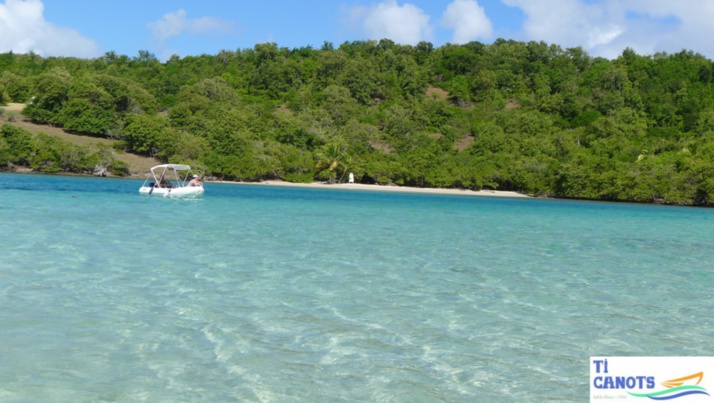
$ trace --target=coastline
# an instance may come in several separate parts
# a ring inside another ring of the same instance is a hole
[[[291,187],[299,188],[328,189],[358,191],[365,191],[388,192],[439,195],[449,195],[473,197],[492,197],[515,198],[532,198],[530,196],[511,191],[483,190],[476,191],[463,189],[417,188],[419,187],[394,186],[370,184],[357,184],[341,183],[331,184],[318,182],[308,183],[294,183],[276,180],[267,180],[269,181],[255,182],[221,181],[205,181],[205,183],[228,184],[236,184],[256,186]]]
[[[204,183],[215,184],[262,186],[285,187],[341,190],[387,192],[433,195],[447,195],[473,197],[529,198],[534,197],[513,191],[484,190],[474,191],[474,190],[446,188],[425,188],[390,185],[337,183],[331,184],[322,182],[304,183],[295,183],[278,180],[270,180],[258,182],[226,181],[218,180],[204,180]],[[44,173],[38,172],[26,167],[17,166],[12,170],[0,170],[3,173],[31,174],[42,175],[73,176],[96,177],[95,175],[63,172],[61,173]],[[142,175],[131,173],[130,175],[122,177],[121,176],[109,175],[104,178],[112,179],[127,179],[142,180],[146,178]]]

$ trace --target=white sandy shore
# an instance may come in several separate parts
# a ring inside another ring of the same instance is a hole
[[[478,191],[455,189],[422,188],[398,186],[390,186],[359,184],[351,184],[345,183],[333,184],[321,183],[317,182],[313,183],[292,183],[288,182],[271,180],[272,181],[254,182],[241,182],[221,181],[209,182],[212,183],[218,183],[239,184],[257,186],[274,186],[304,188],[325,189],[332,189],[366,191],[394,192],[405,193],[434,194],[445,195],[498,197],[521,198],[526,198],[531,197],[516,192],[506,191],[482,190]]]

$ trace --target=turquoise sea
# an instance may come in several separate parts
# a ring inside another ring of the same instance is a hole
[[[590,356],[710,356],[714,334],[714,209],[590,202],[466,197],[236,185],[207,184],[204,199],[189,201],[139,196],[140,180],[0,174],[0,402],[196,401],[319,402],[397,401],[402,402],[587,401]]]

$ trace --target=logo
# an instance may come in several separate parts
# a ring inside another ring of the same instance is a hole
[[[702,381],[704,373],[702,371],[697,373],[683,377],[662,382],[661,384],[668,389],[656,392],[640,394],[628,392],[631,395],[637,397],[643,397],[658,400],[668,400],[690,395],[700,394],[710,396],[706,389],[698,385]],[[697,381],[692,384],[687,384],[687,381]]]
[[[714,386],[706,375],[714,374],[714,357],[590,357],[590,401],[622,400],[641,401],[670,401],[678,403],[710,402],[714,403],[714,399],[709,392]]]

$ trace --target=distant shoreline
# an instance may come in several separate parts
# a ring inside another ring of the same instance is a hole
[[[285,187],[320,189],[351,190],[352,191],[369,191],[403,193],[441,195],[449,195],[479,197],[524,198],[531,198],[533,197],[513,191],[481,190],[476,191],[464,189],[432,188],[425,188],[402,186],[379,185],[375,184],[343,183],[338,183],[332,184],[319,182],[307,183],[295,183],[277,180],[270,180],[258,182],[226,181],[220,180],[204,180],[204,183],[213,184],[218,184],[260,186]],[[0,173],[31,174],[39,175],[97,177],[90,174],[64,173],[50,173],[36,172],[29,168],[17,166],[14,170],[0,170]],[[119,176],[111,175],[103,178],[112,179],[127,179],[142,180],[146,178],[138,175]]]
[[[332,184],[316,182],[310,183],[294,183],[276,180],[271,180],[259,182],[218,181],[205,181],[205,183],[228,184],[235,184],[255,186],[291,187],[300,188],[369,191],[421,194],[466,196],[477,197],[493,197],[516,198],[532,198],[530,196],[511,191],[482,190],[476,191],[472,190],[458,189],[424,188],[401,186],[391,186],[371,184],[347,183],[338,183]]]
[[[335,183],[331,184],[323,182],[303,183],[295,183],[278,180],[269,180],[258,182],[211,180],[206,179],[203,183],[215,184],[284,187],[360,191],[390,192],[399,193],[433,195],[447,195],[473,197],[523,198],[530,199],[538,197],[519,193],[514,191],[482,190],[475,191],[466,189],[444,188],[425,188],[391,185]],[[638,204],[669,206],[712,208],[709,206],[701,206],[690,204],[665,203],[619,200],[609,200],[551,197],[552,199],[589,201],[594,202]],[[0,169],[0,173],[30,174],[43,175],[98,177],[91,174],[82,174],[65,172],[59,173],[50,173],[36,172],[29,167],[15,166],[14,169],[6,170]],[[146,180],[145,175],[133,174],[124,176],[109,175],[103,178],[112,179]]]
[[[204,180],[204,183],[227,184],[234,184],[256,186],[290,187],[301,188],[324,189],[333,189],[363,191],[371,191],[405,193],[422,194],[449,195],[481,197],[528,198],[533,197],[512,191],[482,190],[478,191],[463,189],[421,188],[416,187],[363,184],[356,183],[352,184],[346,183],[337,183],[333,184],[317,182],[309,183],[295,183],[277,180],[270,180],[258,182],[226,181],[220,180]],[[98,177],[90,174],[64,173],[48,173],[36,172],[30,168],[17,166],[14,170],[0,170],[0,173],[32,174],[41,175]],[[146,178],[138,175],[129,175],[124,177],[112,175],[103,178],[112,179],[127,179],[142,180]]]

